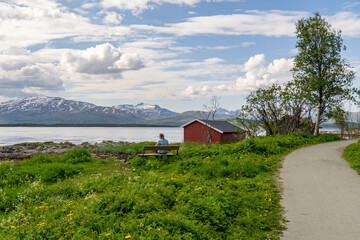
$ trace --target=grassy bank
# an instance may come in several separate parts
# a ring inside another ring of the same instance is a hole
[[[310,137],[305,135],[288,135],[256,138],[237,143],[215,144],[208,149],[198,144],[184,144],[179,155],[171,158],[140,158],[132,155],[128,160],[132,164],[125,164],[114,159],[93,159],[85,149],[73,150],[63,157],[42,155],[17,164],[7,163],[0,165],[0,239],[27,239],[217,239],[276,239],[281,228],[281,216],[280,197],[275,177],[283,155],[296,148],[306,145],[329,141],[338,140],[335,136]],[[114,147],[110,151],[133,152],[142,144],[127,146]],[[92,149],[96,151],[105,151],[105,149]]]
[[[349,162],[350,166],[354,169],[360,174],[360,143],[358,142],[348,146],[344,151],[343,155],[345,159]]]

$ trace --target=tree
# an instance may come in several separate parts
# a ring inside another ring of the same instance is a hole
[[[308,100],[304,96],[304,90],[295,82],[291,81],[284,85],[273,84],[272,86],[265,88],[260,88],[252,92],[247,96],[245,105],[243,105],[241,111],[238,113],[237,120],[246,131],[250,137],[256,137],[260,129],[265,130],[266,135],[285,134],[302,131],[309,132],[308,129],[312,127],[309,118],[311,118],[312,107]]]
[[[238,114],[237,120],[246,130],[250,136],[256,136],[259,128],[260,127],[266,131],[266,135],[273,135],[278,133],[278,124],[281,118],[282,112],[280,96],[281,94],[281,87],[275,84],[270,87],[266,88],[260,88],[255,91],[252,91],[246,98],[247,104],[242,106],[241,112]],[[259,127],[256,126],[258,123]]]
[[[298,40],[296,46],[298,53],[294,60],[294,66],[292,70],[295,82],[308,93],[303,96],[315,106],[317,111],[315,124],[314,135],[318,135],[320,123],[325,120],[330,109],[340,104],[344,100],[349,98],[353,94],[352,84],[355,74],[346,60],[341,58],[341,51],[345,50],[341,36],[341,31],[337,31],[332,28],[319,13],[315,13],[315,15],[306,19],[301,19],[296,24],[296,32]]]
[[[206,125],[207,126],[203,128],[203,136],[205,140],[205,145],[206,143],[207,148],[209,148],[212,142],[214,130],[213,128],[209,127],[209,125],[214,125],[212,124],[215,120],[216,113],[220,110],[220,98],[215,95],[213,95],[208,104],[205,104],[203,105],[204,109],[204,113],[203,111],[204,118]]]
[[[349,113],[344,110],[342,106],[336,106],[335,108],[330,111],[329,116],[334,119],[335,123],[335,124],[340,130],[341,137],[343,137],[346,130],[349,132],[349,128],[347,120],[349,119]]]

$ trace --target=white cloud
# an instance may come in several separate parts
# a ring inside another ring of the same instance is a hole
[[[258,54],[250,58],[242,67],[242,71],[246,73],[244,77],[239,77],[236,81],[236,86],[238,90],[243,91],[253,90],[260,87],[266,87],[271,85],[274,83],[283,83],[292,79],[290,70],[293,66],[293,59],[286,59],[282,58],[280,59],[276,59],[270,64],[266,65],[265,54]]]
[[[7,70],[0,69],[0,93],[2,96],[15,97],[21,97],[25,96],[29,94],[35,94],[39,92],[45,93],[50,92],[64,90],[64,84],[60,77],[57,75],[58,70],[56,66],[52,64],[44,64],[36,63],[31,65],[26,65],[17,69]]]
[[[124,11],[129,10],[130,12],[131,10],[134,15],[137,15],[141,13],[145,10],[151,10],[158,6],[166,3],[168,4],[185,5],[194,7],[195,6],[203,0],[116,0],[118,1],[110,0],[101,0],[101,4],[105,9],[112,8],[117,8]],[[244,0],[206,0],[206,2],[237,2],[242,1]],[[191,12],[190,10],[189,14],[193,14],[192,10]]]
[[[343,9],[350,10],[356,7],[360,6],[360,1],[355,1],[357,2],[353,2],[349,3],[351,2],[346,2],[344,5]]]
[[[215,85],[211,86],[207,85],[203,86],[190,86],[181,92],[181,97],[186,100],[191,100],[198,97],[216,95],[224,95],[225,93],[226,92],[231,91],[234,87],[230,84],[223,84],[219,85]]]
[[[139,30],[146,30],[155,31],[161,33],[167,33],[181,36],[186,35],[216,34],[227,35],[254,35],[277,36],[293,36],[295,31],[295,27],[294,23],[298,20],[309,15],[307,12],[300,12],[278,11],[272,10],[274,11],[247,11],[242,14],[223,15],[205,16],[189,18],[185,22],[170,24],[166,24],[165,27],[159,27],[143,25],[133,25],[132,27]]]
[[[182,96],[185,98],[189,99],[199,96],[205,96],[211,94],[213,92],[209,86],[205,86],[199,87],[189,86],[182,92]]]
[[[81,8],[88,9],[96,7],[100,4],[95,2],[91,3],[83,3],[85,4],[81,5]]]
[[[111,0],[102,0],[101,5],[106,9],[114,7],[119,9],[122,10],[128,10],[132,11],[133,14],[139,14],[145,10],[153,9],[156,5],[162,5],[163,3],[167,3],[181,5],[186,5],[193,6],[201,1],[202,0],[130,0],[132,1],[126,0],[119,0],[115,1]]]
[[[91,23],[89,19],[73,12],[57,3],[53,1],[43,0],[36,0],[32,1],[28,0],[13,0],[8,2],[0,2],[0,19],[1,23],[0,42],[0,51],[7,49],[12,46],[21,47],[27,47],[33,45],[45,43],[55,39],[73,38],[79,41],[92,41],[90,40],[102,41],[106,39],[109,41],[122,39],[126,36],[132,34],[131,30],[127,27],[121,26],[110,26],[98,25]]]
[[[105,17],[104,15],[103,21],[105,24],[116,25],[121,23],[123,18],[121,15],[115,12],[104,11]]]
[[[257,43],[253,42],[244,42],[240,44],[242,45],[240,46],[245,47],[251,47],[249,46],[254,45]]]
[[[92,74],[105,74],[120,73],[127,70],[136,70],[145,66],[142,61],[138,55],[133,53],[127,53],[123,54],[120,49],[121,48],[116,48],[112,45],[108,43],[104,44],[98,45],[96,47],[92,47],[85,50],[75,50],[64,53],[61,59],[61,64],[74,72]]]
[[[342,33],[342,35],[346,36],[355,37],[360,37],[360,14],[351,12],[339,12],[332,16],[327,16],[325,17],[332,25],[335,29],[341,29]]]

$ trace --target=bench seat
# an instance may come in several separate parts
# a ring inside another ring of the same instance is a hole
[[[154,156],[173,156],[177,155],[179,150],[180,146],[145,146],[142,153],[136,155],[143,157]],[[153,153],[144,153],[147,151],[159,151],[157,150],[175,151],[177,152],[175,153],[169,153],[169,152],[165,154]]]

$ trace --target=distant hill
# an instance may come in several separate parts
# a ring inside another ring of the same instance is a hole
[[[0,103],[0,124],[21,124],[25,123],[36,124],[92,124],[96,123],[103,124],[145,124],[160,125],[179,126],[194,119],[203,117],[203,112],[199,111],[189,111],[182,113],[177,113],[161,107],[157,105],[153,105],[142,103],[135,105],[126,104],[109,107],[101,106],[85,102],[69,100],[58,97],[27,97],[29,98],[18,99]],[[234,113],[225,109],[221,109],[217,115],[217,119],[231,118]]]

